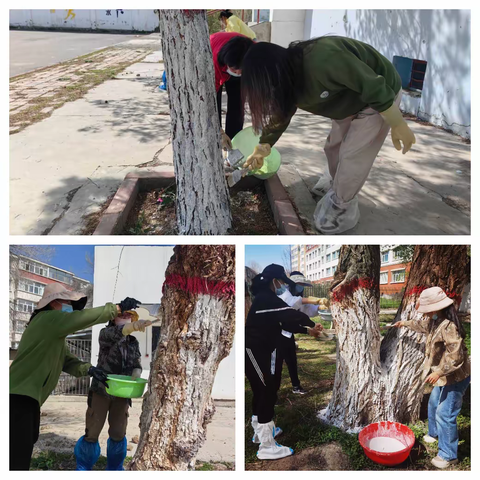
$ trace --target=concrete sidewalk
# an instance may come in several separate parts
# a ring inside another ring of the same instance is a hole
[[[167,95],[158,89],[163,68],[160,51],[146,57],[142,62],[130,66],[122,73],[91,90],[81,99],[66,104],[53,112],[51,116],[41,122],[30,126],[21,132],[10,136],[10,234],[79,234],[84,226],[84,216],[96,211],[118,187],[126,174],[136,169],[140,164],[142,170],[149,169],[149,165],[156,165],[158,170],[172,168],[171,152],[162,153],[169,144],[170,123]],[[125,49],[132,49],[154,39],[156,34],[126,42]],[[158,49],[160,43],[157,35]]]
[[[87,398],[79,396],[55,396],[51,395],[42,407],[41,414],[40,436],[34,450],[34,456],[43,451],[54,451],[58,453],[72,453],[76,442],[85,432],[85,414],[87,407]],[[211,422],[207,427],[207,437],[197,456],[197,461],[210,462],[235,462],[235,403],[231,401],[215,401],[216,411]],[[139,424],[142,405],[142,399],[132,399],[132,406],[129,411],[129,418],[127,430],[128,456],[133,456],[138,445],[130,441],[140,433]],[[102,453],[105,456],[108,437],[108,423],[106,422],[99,439]]]
[[[359,225],[344,234],[357,235],[390,235],[394,234],[411,235],[457,235],[470,233],[470,146],[459,137],[434,127],[407,120],[410,127],[416,136],[417,142],[406,156],[395,150],[389,135],[375,162],[368,179],[359,196],[359,201],[361,216]],[[327,161],[323,148],[331,127],[330,120],[301,111],[293,119],[291,124],[276,146],[282,155],[282,164],[279,175],[304,222],[309,225],[310,233],[317,233],[313,223],[313,216],[318,198],[310,192],[322,172],[328,172]]]

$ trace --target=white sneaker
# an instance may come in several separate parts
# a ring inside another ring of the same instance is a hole
[[[251,425],[254,431],[254,434],[252,438],[252,443],[259,444],[260,440],[257,433],[258,423],[258,417],[256,416],[252,416]],[[283,433],[283,430],[279,427],[275,427],[275,432],[274,439],[278,436]]]
[[[427,443],[434,443],[438,441],[438,439],[430,436],[431,435],[427,435],[429,434],[423,436],[423,441]]]
[[[458,459],[454,459],[449,461],[445,460],[439,456],[438,455],[430,461],[436,467],[442,469],[452,466],[458,463]]]
[[[294,453],[293,449],[279,444],[275,441],[274,436],[276,428],[273,421],[265,424],[258,424],[257,434],[261,442],[256,456],[261,460],[272,460],[284,458],[293,454]]]

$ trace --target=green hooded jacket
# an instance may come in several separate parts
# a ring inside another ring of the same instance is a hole
[[[38,401],[40,406],[44,403],[55,388],[62,370],[76,377],[86,376],[91,364],[87,362],[83,362],[70,353],[66,345],[65,336],[94,325],[108,322],[117,316],[117,305],[108,302],[105,306],[68,313],[56,310],[51,310],[40,312],[33,318],[23,334],[18,348],[17,355],[10,367],[10,393],[15,394],[29,396]]]
[[[273,146],[287,128],[297,108],[318,115],[336,120],[340,120],[356,114],[368,106],[381,113],[391,107],[401,87],[401,78],[392,63],[371,46],[357,40],[338,36],[326,36],[319,39],[303,47],[303,88],[297,95],[296,105],[288,117],[277,123],[273,122],[263,130],[260,143],[267,143]]]

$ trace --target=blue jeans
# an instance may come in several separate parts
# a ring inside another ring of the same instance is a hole
[[[443,459],[449,461],[457,458],[458,440],[457,417],[461,409],[463,400],[463,396],[470,383],[470,376],[460,382],[442,387],[435,387],[431,393],[428,406],[428,433],[431,437],[438,438],[439,448],[438,455]]]

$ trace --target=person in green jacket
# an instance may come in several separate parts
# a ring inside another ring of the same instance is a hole
[[[80,330],[111,321],[121,313],[138,307],[141,302],[128,297],[117,305],[109,303],[101,307],[83,310],[88,298],[82,293],[67,290],[65,286],[53,282],[45,287],[43,296],[33,313],[19,344],[16,358],[10,366],[10,470],[29,470],[34,445],[38,439],[40,424],[40,408],[55,388],[62,370],[76,377],[90,376],[105,384],[107,379],[105,372],[87,362],[81,361],[68,351],[65,339],[68,335]]]
[[[253,43],[244,56],[242,64],[242,95],[249,104],[254,132],[261,132],[260,142],[243,167],[255,170],[261,167],[265,158],[288,126],[297,109],[332,119],[332,127],[324,148],[328,161],[329,175],[322,175],[313,192],[324,195],[318,204],[314,216],[316,228],[325,234],[341,233],[354,227],[359,219],[357,195],[366,181],[373,163],[385,140],[390,129],[393,143],[396,149],[407,153],[415,142],[415,137],[405,121],[399,108],[401,97],[401,78],[392,63],[371,46],[360,41],[339,36],[327,36],[302,42],[294,42],[287,48],[265,42]]]

